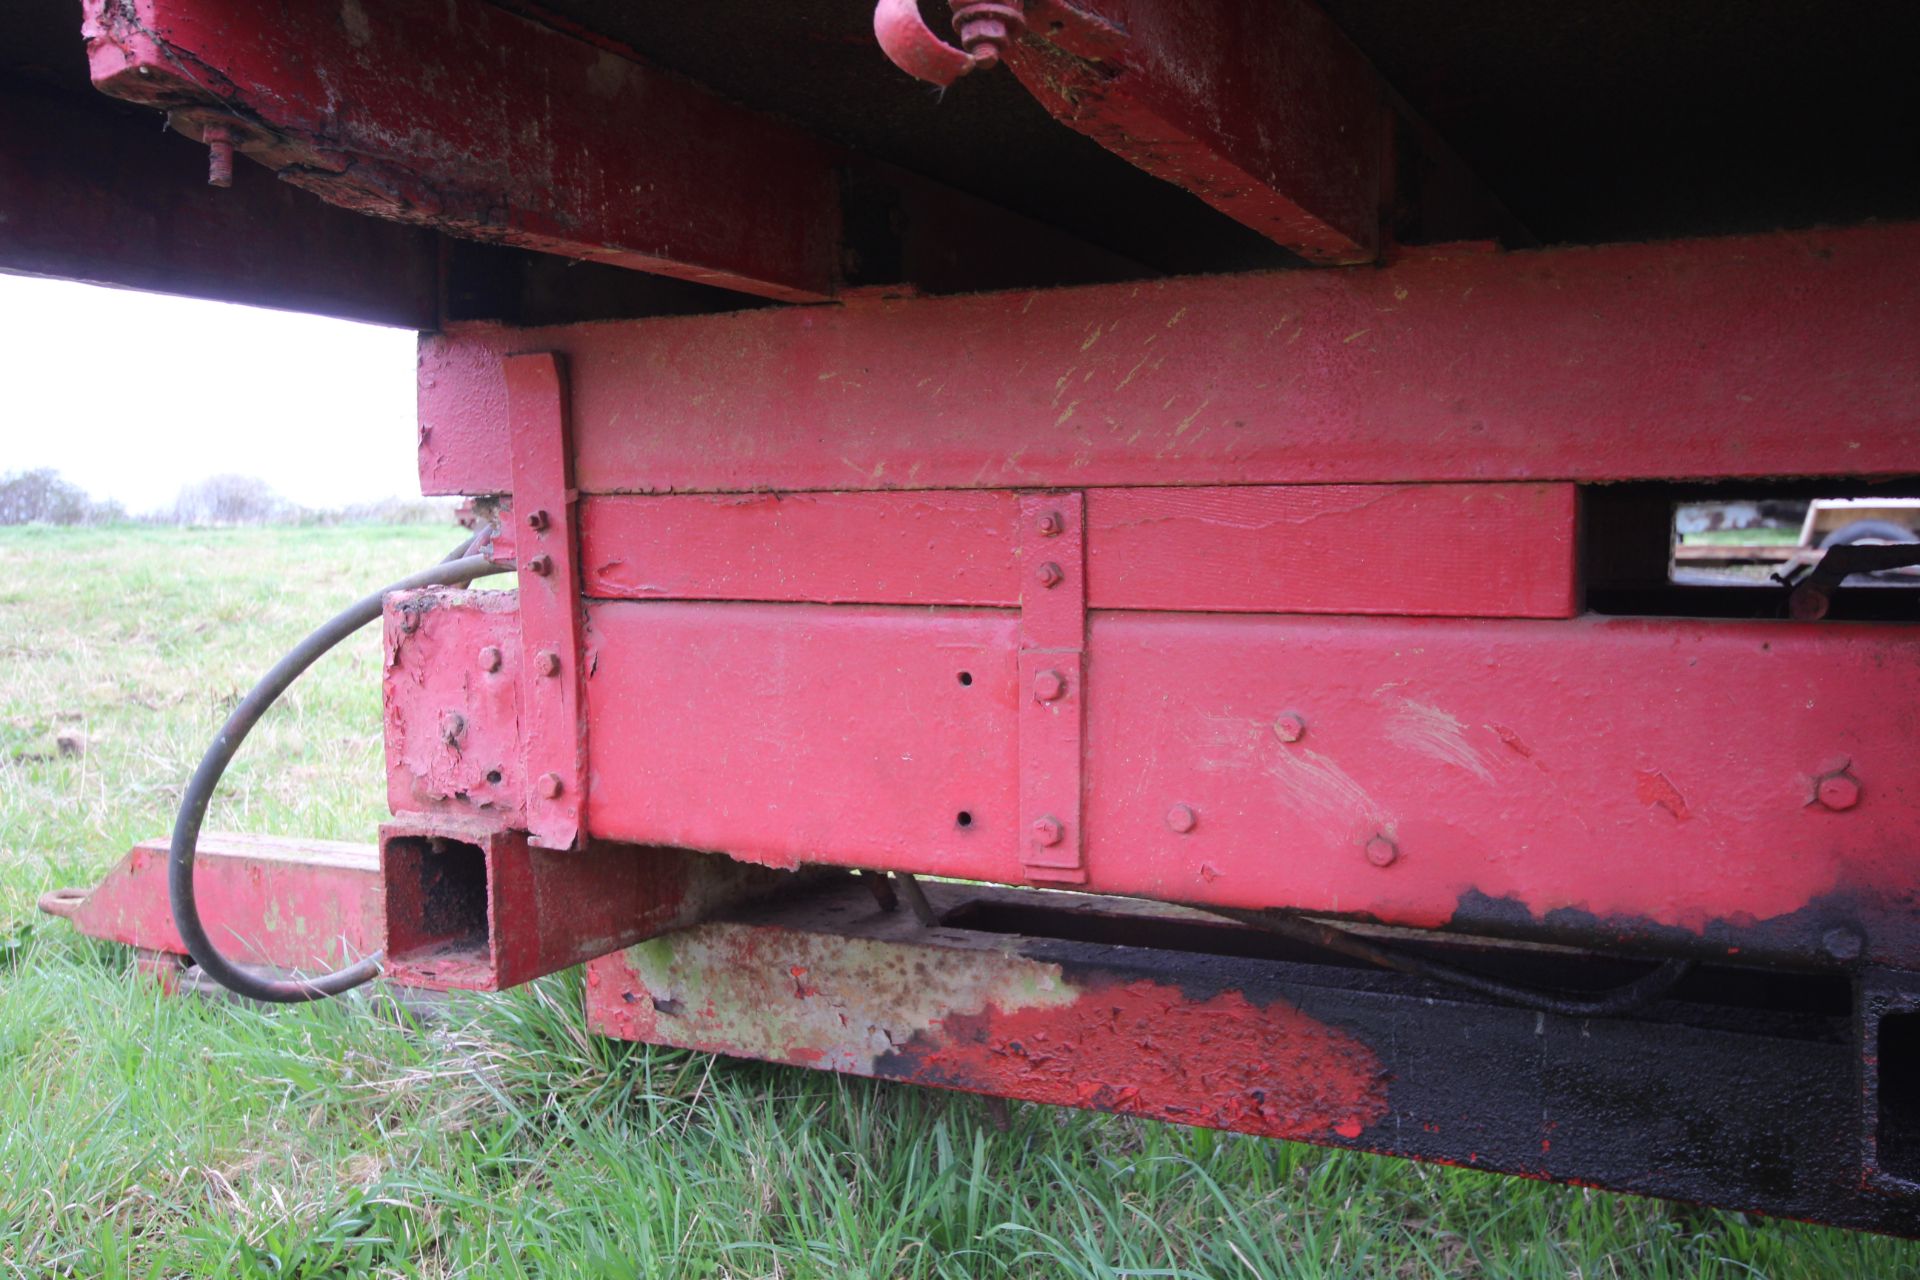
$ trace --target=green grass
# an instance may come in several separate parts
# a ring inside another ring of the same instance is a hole
[[[218,532],[0,530],[0,1274],[181,1276],[1162,1277],[1885,1277],[1920,1274],[1920,1250],[1886,1239],[1107,1116],[1015,1105],[1003,1131],[980,1099],[598,1041],[584,1032],[575,974],[455,1008],[452,1018],[424,1027],[359,1000],[277,1011],[159,995],[120,952],[33,912],[41,890],[93,880],[132,842],[166,832],[180,784],[220,719],[262,666],[325,612],[452,546],[451,530],[339,528]],[[209,827],[367,840],[383,815],[377,641],[371,632],[319,665],[245,747]],[[60,757],[52,739],[74,728],[87,737],[83,755]]]

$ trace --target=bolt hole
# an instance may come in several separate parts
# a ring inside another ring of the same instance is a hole
[[[970,686],[973,682],[973,677],[971,672],[965,671],[958,672],[958,682],[963,686]]]
[[[486,781],[490,784],[496,785],[500,783],[502,779],[502,774],[500,770],[496,769],[489,771],[486,775]]]
[[[968,811],[960,811],[956,817],[956,822],[959,827],[963,828],[967,828],[971,826],[973,822],[973,815]]]

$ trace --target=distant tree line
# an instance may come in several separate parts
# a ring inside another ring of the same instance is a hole
[[[306,508],[285,499],[260,478],[231,474],[215,475],[183,487],[171,505],[133,517],[120,502],[95,502],[85,491],[49,467],[0,475],[0,526],[39,524],[74,526],[126,523],[211,527],[280,524],[325,525],[348,523],[424,524],[453,522],[453,507],[444,501],[393,499],[329,509]]]

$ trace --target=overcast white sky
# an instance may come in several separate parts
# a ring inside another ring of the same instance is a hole
[[[327,507],[418,494],[415,448],[414,333],[306,316],[0,273],[0,473],[52,466],[99,499],[118,499],[134,513],[170,504],[182,485],[220,472],[254,475],[302,506]]]

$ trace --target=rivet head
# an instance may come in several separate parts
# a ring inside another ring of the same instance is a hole
[[[1050,589],[1058,585],[1064,578],[1064,572],[1059,564],[1049,561],[1040,565],[1036,574],[1038,580],[1044,588]]]
[[[552,572],[552,562],[551,557],[545,554],[539,554],[528,559],[525,566],[528,571],[538,576],[546,576]]]
[[[1064,827],[1057,819],[1050,817],[1042,817],[1034,821],[1031,828],[1035,844],[1041,847],[1054,847],[1061,843],[1064,838]]]
[[[1197,815],[1194,809],[1184,804],[1176,804],[1169,809],[1166,815],[1167,826],[1174,832],[1182,834],[1191,832],[1197,824]]]
[[[1400,855],[1396,843],[1385,835],[1375,835],[1367,841],[1364,850],[1368,862],[1377,867],[1385,868],[1394,864]]]
[[[457,745],[466,730],[466,720],[459,712],[449,710],[442,713],[439,719],[439,730],[442,743],[450,747]]]
[[[529,528],[537,533],[543,531],[549,526],[549,516],[545,510],[537,509],[527,513],[526,522]]]
[[[1859,803],[1861,796],[1860,783],[1849,773],[1843,770],[1818,779],[1816,786],[1816,798],[1821,805],[1832,811],[1846,811]]]
[[[538,793],[543,799],[554,799],[560,796],[564,788],[562,780],[556,773],[549,772],[541,775],[536,784]]]
[[[1037,529],[1041,536],[1052,537],[1060,535],[1064,530],[1064,519],[1059,511],[1048,511],[1040,516],[1037,522]]]
[[[1277,718],[1273,727],[1276,734],[1283,742],[1292,743],[1299,741],[1307,731],[1303,718],[1296,714],[1286,713]]]
[[[1034,688],[1034,698],[1040,702],[1053,702],[1063,697],[1066,691],[1066,680],[1061,672],[1051,669],[1040,671],[1035,677]]]
[[[550,677],[558,675],[560,670],[560,662],[558,654],[552,651],[543,650],[536,653],[535,668],[540,675]]]
[[[491,673],[499,671],[502,665],[503,657],[502,651],[497,646],[485,646],[478,652],[478,662],[480,669],[484,672]]]

